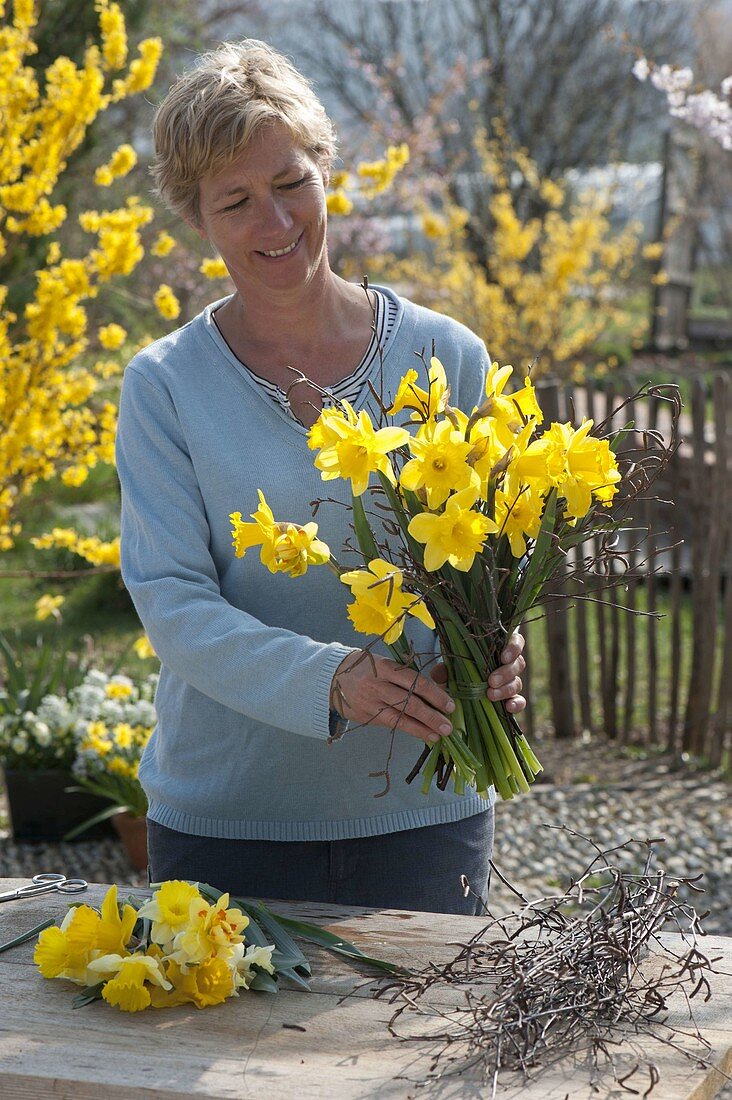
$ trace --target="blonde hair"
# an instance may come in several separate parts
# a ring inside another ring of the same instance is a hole
[[[223,168],[237,157],[264,124],[277,120],[288,128],[297,142],[324,168],[329,169],[335,157],[336,139],[334,127],[307,79],[280,53],[261,41],[248,39],[237,43],[224,43],[215,50],[202,55],[194,68],[177,79],[156,111],[153,127],[155,158],[152,171],[158,193],[171,209],[186,220],[196,223],[199,219],[199,181],[203,175]]]

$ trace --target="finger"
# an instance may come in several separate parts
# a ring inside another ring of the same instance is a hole
[[[395,728],[414,737],[418,738],[430,745],[442,741],[442,736],[433,729],[407,714],[399,708],[391,709],[386,707],[378,722],[391,729]]]
[[[502,665],[491,674],[488,680],[489,686],[495,688],[500,687],[508,683],[523,672],[526,667],[526,662],[523,656],[519,655],[516,659],[509,664]]]
[[[488,698],[494,701],[502,700],[506,700],[518,694],[522,691],[523,684],[520,676],[515,676],[511,681],[499,687],[490,687],[487,692]]]
[[[500,655],[501,664],[510,664],[522,653],[525,646],[525,640],[522,634],[514,631]]]
[[[527,705],[526,698],[519,694],[513,696],[505,702],[505,709],[511,713],[518,713],[524,710]]]
[[[418,674],[395,663],[390,663],[387,667],[389,675],[389,681],[403,690],[421,698],[433,708],[444,713],[451,713],[455,708],[454,700],[432,679]]]
[[[415,694],[407,695],[402,689],[395,686],[383,684],[381,693],[384,705],[388,706],[411,720],[417,722],[428,731],[444,737],[452,732],[452,724],[443,712],[435,709]]]
[[[430,671],[431,678],[438,684],[444,684],[447,680],[447,666],[441,662],[434,666]]]

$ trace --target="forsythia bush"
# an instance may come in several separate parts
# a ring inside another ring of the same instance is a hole
[[[96,462],[112,462],[117,409],[111,402],[95,398],[102,383],[119,372],[118,364],[103,353],[120,347],[127,334],[119,325],[102,326],[97,333],[90,332],[86,306],[112,278],[130,276],[144,255],[140,230],[152,220],[152,210],[133,195],[118,209],[87,210],[79,216],[80,226],[92,239],[87,253],[80,257],[65,256],[57,239],[50,241],[43,266],[36,274],[36,290],[18,313],[7,310],[7,275],[14,255],[23,250],[23,239],[53,235],[67,220],[67,207],[53,201],[53,193],[74,151],[78,149],[94,120],[111,106],[150,87],[163,48],[159,38],[147,38],[138,46],[138,56],[129,61],[125,22],[119,6],[109,0],[97,0],[101,41],[88,46],[81,67],[65,57],[56,58],[40,79],[26,62],[37,50],[32,36],[38,21],[32,0],[15,0],[11,15],[0,29],[0,421],[0,550],[10,549],[20,529],[16,508],[37,482],[59,475],[66,484],[81,485]],[[100,189],[131,170],[137,160],[133,149],[124,143],[94,175]],[[5,16],[5,5],[0,1],[0,16]]]
[[[638,249],[639,223],[632,223],[619,233],[610,226],[608,201],[593,193],[570,200],[565,185],[539,177],[536,167],[524,151],[511,146],[498,127],[495,137],[479,136],[478,148],[489,191],[486,200],[492,229],[484,257],[477,256],[469,241],[470,213],[444,196],[439,208],[421,206],[423,233],[434,242],[433,255],[415,254],[395,265],[393,259],[377,258],[378,268],[388,270],[390,281],[400,281],[418,301],[463,322],[484,339],[492,357],[524,368],[535,361],[534,378],[547,373],[581,376],[582,358],[611,324],[627,324],[627,316],[618,301],[618,286],[628,279]],[[517,173],[522,182],[520,207],[514,197]],[[540,212],[524,216],[523,207]]]

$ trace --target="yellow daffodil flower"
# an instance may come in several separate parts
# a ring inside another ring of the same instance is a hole
[[[234,976],[236,988],[249,988],[250,984],[256,973],[253,969],[254,966],[260,967],[270,974],[275,974],[275,969],[270,959],[275,946],[262,946],[250,945],[237,961]]]
[[[342,573],[340,577],[341,582],[349,586],[355,602],[347,607],[347,614],[359,632],[381,636],[390,644],[397,640],[403,632],[406,613],[416,617],[432,630],[436,624],[420,597],[402,591],[403,573],[399,568],[381,559],[373,559],[366,570],[355,570]]]
[[[243,557],[247,550],[256,545],[261,545],[260,560],[273,573],[282,572],[294,577],[302,576],[310,565],[326,564],[330,559],[330,550],[326,543],[317,539],[318,525],[312,521],[302,526],[288,522],[277,522],[262,492],[258,490],[259,506],[251,516],[253,523],[243,523],[240,512],[231,513],[229,517],[232,524],[233,545],[237,557]]]
[[[410,419],[427,421],[434,418],[445,411],[449,399],[450,391],[443,365],[439,359],[432,356],[428,370],[428,389],[424,390],[417,385],[418,375],[416,370],[410,368],[400,381],[394,401],[388,412],[392,416],[406,408],[415,409]]]
[[[132,906],[125,906],[121,917],[118,908],[116,886],[111,886],[102,905],[102,916],[89,906],[81,905],[70,909],[64,918],[60,928],[52,927],[44,930],[39,937],[34,953],[34,960],[45,978],[63,977],[79,985],[93,984],[100,980],[95,971],[90,978],[91,963],[104,952],[114,951],[119,954],[125,951],[137,918]]]
[[[509,365],[500,368],[498,362],[493,362],[487,374],[485,386],[486,400],[483,405],[476,409],[471,419],[494,418],[494,429],[506,448],[512,444],[511,436],[519,433],[528,420],[533,420],[536,425],[543,423],[543,414],[537,400],[533,385],[527,376],[523,388],[511,394],[505,394],[504,390],[514,368]]]
[[[154,649],[147,635],[143,634],[134,642],[133,647],[135,653],[139,659],[148,659],[156,656]]]
[[[231,969],[223,959],[211,958],[198,965],[190,967],[180,967],[172,958],[166,962],[166,970],[168,984],[162,988],[153,988],[149,991],[150,1003],[157,1008],[191,1003],[200,1008],[221,1003],[235,993],[235,979]]]
[[[443,512],[438,514],[425,512],[413,517],[407,529],[415,540],[425,544],[424,561],[425,568],[430,571],[438,570],[446,561],[459,571],[467,571],[471,568],[476,554],[480,552],[488,535],[498,530],[497,523],[472,508],[479,496],[479,488],[474,483],[448,499]]]
[[[143,1010],[151,1004],[150,991],[145,983],[150,982],[164,989],[172,989],[172,983],[165,977],[159,960],[150,956],[138,953],[122,957],[118,954],[110,953],[95,960],[89,965],[89,969],[98,975],[97,981],[109,974],[115,975],[105,982],[101,995],[108,1004],[117,1006],[123,1011],[133,1012]]]
[[[116,885],[112,885],[105,896],[101,908],[101,919],[97,929],[95,949],[105,953],[121,954],[126,952],[137,918],[137,914],[134,908],[128,904],[124,905],[120,914]]]
[[[410,451],[414,457],[403,467],[399,478],[402,488],[414,491],[421,488],[426,490],[429,507],[435,509],[445,502],[452,491],[463,489],[469,485],[473,477],[473,472],[466,459],[473,448],[453,426],[449,420],[445,419],[439,423],[429,422],[418,431],[416,437],[409,440]]]
[[[389,452],[407,443],[410,437],[407,429],[396,427],[387,427],[375,429],[368,414],[362,410],[353,424],[349,416],[333,412],[324,422],[315,438],[328,436],[332,441],[320,450],[313,463],[319,469],[323,480],[332,480],[336,478],[351,479],[353,496],[359,496],[366,490],[371,472],[381,471],[393,482],[394,476],[388,456]]]
[[[501,534],[505,534],[509,541],[513,557],[522,558],[526,551],[526,538],[537,538],[541,525],[543,506],[543,500],[538,491],[525,482],[522,486],[515,480],[506,478],[501,488],[496,490],[495,501],[495,518]]]
[[[196,887],[182,880],[173,880],[163,883],[150,900],[144,903],[138,911],[138,916],[152,920],[151,938],[153,942],[164,946],[170,943],[178,933],[188,925],[191,902],[203,900]]]
[[[535,440],[511,465],[510,470],[520,478],[531,480],[542,494],[555,485],[559,496],[565,498],[567,515],[575,519],[582,518],[590,510],[593,493],[604,506],[610,506],[621,477],[614,454],[610,450],[608,441],[589,436],[593,421],[586,419],[576,431],[569,423],[552,425],[539,440]]]
[[[238,909],[228,909],[229,894],[224,894],[213,906],[200,897],[192,900],[190,904],[188,925],[176,935],[174,942],[175,951],[169,951],[169,957],[182,966],[197,964],[213,956],[227,958],[233,946],[244,941],[244,929],[249,925],[249,918]]]
[[[307,442],[310,450],[318,450],[333,446],[339,441],[347,436],[348,426],[355,427],[358,422],[358,415],[349,402],[344,400],[339,407],[323,409],[320,415],[309,430]]]
[[[38,599],[35,604],[35,618],[39,621],[43,621],[52,616],[60,620],[59,608],[65,601],[65,597],[61,595],[53,596],[49,594],[45,594]]]

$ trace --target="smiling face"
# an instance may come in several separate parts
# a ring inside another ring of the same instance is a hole
[[[201,236],[211,242],[225,262],[234,283],[242,296],[288,294],[306,289],[315,278],[328,270],[326,243],[326,174],[309,154],[299,146],[283,123],[273,122],[265,125],[241,154],[221,172],[204,175],[199,186],[200,220],[194,227]]]

